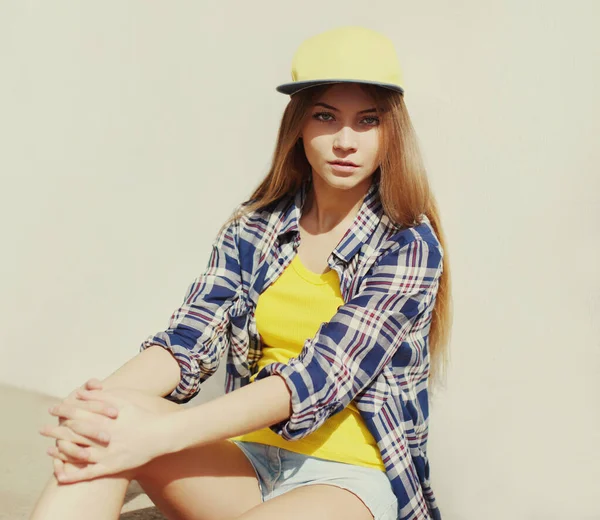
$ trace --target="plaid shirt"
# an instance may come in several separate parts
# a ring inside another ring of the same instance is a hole
[[[271,363],[258,372],[256,380],[277,374],[284,378],[292,394],[292,416],[269,428],[287,440],[300,439],[319,428],[328,418],[354,401],[377,444],[398,503],[398,520],[442,519],[431,487],[426,449],[428,434],[428,391],[429,359],[428,334],[442,267],[443,250],[425,214],[420,224],[409,228],[395,227],[383,212],[376,180],[371,186],[351,227],[328,258],[328,265],[339,274],[341,292],[345,302],[329,322],[322,324],[313,338],[307,339],[300,354],[286,363]],[[261,339],[257,331],[254,315],[259,295],[278,278],[294,257],[300,240],[298,224],[309,184],[305,183],[294,195],[235,220],[218,233],[205,272],[191,283],[181,306],[173,313],[167,330],[148,337],[140,346],[140,351],[152,345],[159,345],[171,351],[180,364],[182,379],[167,399],[184,404],[199,392],[201,383],[214,374],[223,355],[227,353],[225,393],[247,385],[261,355]]]

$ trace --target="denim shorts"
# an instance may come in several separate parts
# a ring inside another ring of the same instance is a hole
[[[252,442],[231,440],[245,453],[256,473],[263,502],[280,495],[292,489],[313,484],[329,484],[348,490],[357,495],[370,510],[375,520],[397,520],[397,500],[386,473],[376,469],[304,455],[274,446]]]

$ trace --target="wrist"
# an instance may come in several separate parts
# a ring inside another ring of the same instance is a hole
[[[178,410],[170,413],[160,414],[156,416],[153,438],[154,453],[153,458],[161,455],[173,453],[183,450],[186,447],[182,444],[180,435],[178,433],[177,420],[184,409],[181,405]]]

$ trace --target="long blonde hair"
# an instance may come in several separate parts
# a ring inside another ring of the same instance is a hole
[[[437,382],[441,382],[447,368],[452,318],[452,306],[449,255],[436,201],[430,188],[418,143],[402,94],[375,85],[359,84],[377,103],[382,141],[379,150],[379,166],[374,175],[379,175],[379,192],[385,214],[396,224],[410,227],[419,223],[422,213],[427,216],[444,251],[442,273],[434,307],[429,335],[430,373],[429,388],[430,394]],[[313,104],[331,85],[321,85],[302,90],[291,96],[282,116],[270,169],[240,212],[247,213],[263,208],[285,196],[294,194],[313,171],[306,157],[300,136],[303,124]],[[239,217],[239,213],[231,218]]]

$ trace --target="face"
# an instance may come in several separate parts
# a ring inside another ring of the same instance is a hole
[[[306,156],[312,168],[313,182],[322,181],[334,188],[343,189],[350,189],[367,182],[370,183],[370,178],[378,166],[377,157],[380,141],[379,118],[375,110],[375,102],[355,83],[340,83],[332,86],[320,97],[315,102],[311,108],[303,126],[301,135]],[[333,164],[337,161],[352,162],[355,166],[342,166]]]

